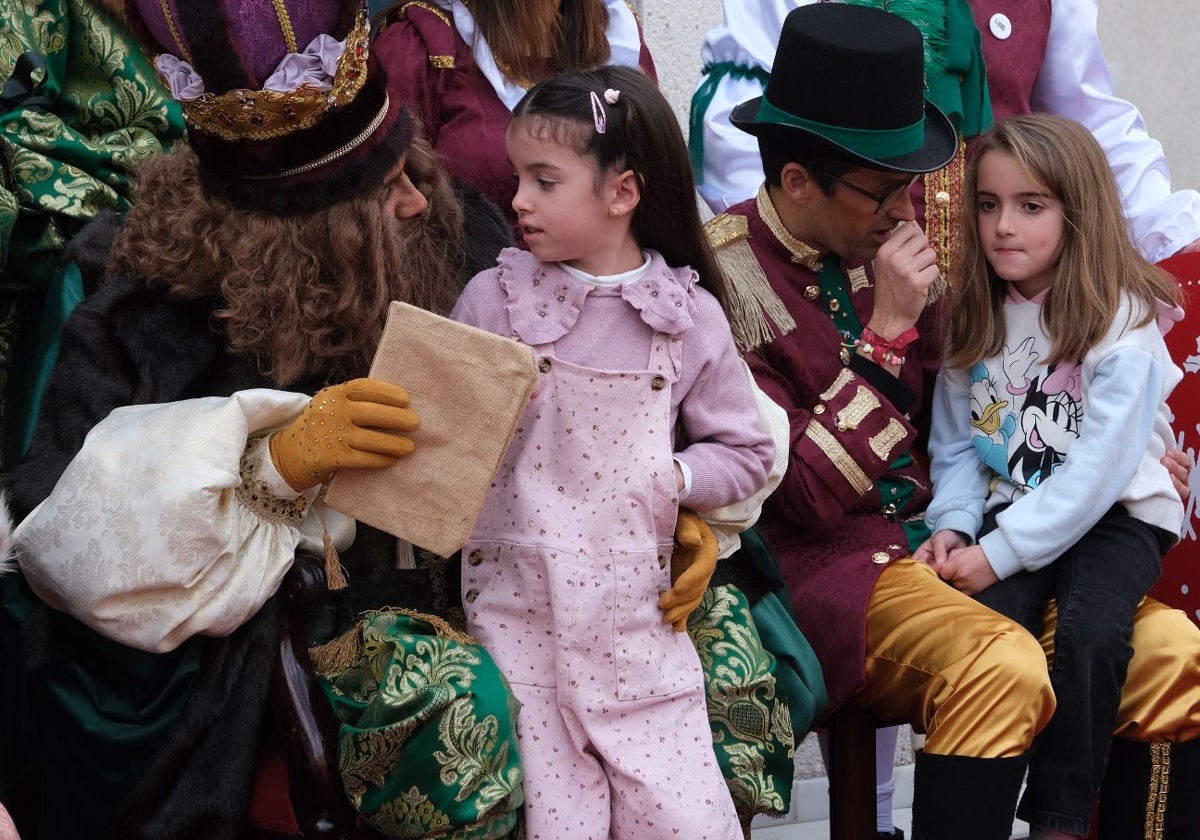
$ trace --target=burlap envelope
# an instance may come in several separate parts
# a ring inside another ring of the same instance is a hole
[[[491,483],[535,384],[537,371],[533,350],[524,344],[466,325],[460,324],[403,303],[394,302],[369,375],[404,387],[411,396],[411,408],[420,416],[421,425],[412,435],[416,451],[391,467],[379,470],[347,470],[334,475],[325,499],[336,510],[442,556],[449,556],[467,542]]]

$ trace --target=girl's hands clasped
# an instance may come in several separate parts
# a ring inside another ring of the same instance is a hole
[[[271,458],[282,478],[297,492],[322,484],[340,470],[350,468],[384,468],[414,451],[414,443],[407,435],[419,427],[419,416],[408,408],[409,396],[403,388],[380,380],[360,378],[320,390],[298,418],[287,427],[273,434],[269,442]]]

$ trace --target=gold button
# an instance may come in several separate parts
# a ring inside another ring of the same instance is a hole
[[[819,287],[815,285],[808,285],[803,292],[805,298],[811,301],[816,299],[820,294]]]
[[[656,391],[662,390],[666,386],[666,381],[664,377],[660,375],[654,377],[651,383],[651,388]]]
[[[938,191],[935,195],[935,202],[938,207],[944,208],[949,206],[950,202],[950,194],[946,191]]]
[[[881,551],[872,555],[872,563],[880,565],[885,564],[889,562],[891,558],[889,554]]]
[[[847,365],[850,363],[851,355],[850,351],[847,347],[842,347],[839,354],[841,361],[843,365]]]
[[[481,550],[478,549],[471,552],[468,556],[468,563],[473,566],[477,566],[481,564],[483,558]]]
[[[667,564],[666,555],[659,555],[657,559],[660,569],[665,569]]]
[[[837,299],[833,299],[829,301],[828,306],[829,310],[836,313],[840,310],[840,304]]]
[[[464,597],[467,603],[472,603],[476,600],[480,593],[478,589],[471,589],[467,591]]]
[[[551,367],[551,361],[547,358],[541,358],[538,364],[538,368],[541,373],[546,373],[550,371]]]
[[[817,404],[813,409],[813,413],[819,415],[824,414],[827,408],[822,404]]]
[[[881,512],[886,516],[894,516],[897,512],[897,507],[894,503],[889,503],[882,506]]]

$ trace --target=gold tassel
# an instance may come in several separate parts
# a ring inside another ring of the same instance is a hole
[[[796,328],[794,319],[771,287],[766,276],[747,242],[743,240],[730,245],[717,253],[718,260],[729,283],[729,319],[736,344],[742,351],[752,351],[772,341],[771,322],[775,324],[784,336]]]
[[[324,548],[325,570],[327,589],[334,591],[347,588],[348,584],[346,575],[326,524],[323,510],[326,485],[321,490],[317,500],[316,511],[318,520],[322,528],[322,537]]]
[[[360,620],[344,633],[324,644],[309,649],[309,656],[315,670],[323,676],[332,677],[348,670],[362,655],[362,621]]]

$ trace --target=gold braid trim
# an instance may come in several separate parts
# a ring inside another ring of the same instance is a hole
[[[874,485],[871,481],[831,432],[819,423],[810,421],[804,434],[816,444],[827,456],[855,491],[860,495],[867,493]]]
[[[264,435],[250,437],[240,458],[239,467],[241,482],[233,493],[239,502],[265,522],[299,528],[303,521],[308,507],[308,499],[302,495],[295,498],[277,497],[268,483],[257,478],[262,467],[264,447],[258,446]]]
[[[705,231],[728,282],[729,308],[728,316],[736,344],[743,352],[755,350],[771,342],[774,338],[771,328],[772,321],[783,336],[795,329],[796,324],[786,307],[772,288],[748,242],[748,224],[745,217],[722,214],[705,223]]]
[[[854,373],[848,368],[842,368],[831,386],[818,397],[823,401],[828,401],[834,398],[847,385],[854,379]]]
[[[169,0],[160,0],[160,4],[165,18],[172,36],[182,55],[188,62],[194,64],[192,56],[187,47],[182,40],[170,10]]]
[[[881,431],[869,439],[869,444],[872,450],[881,461],[890,462],[892,458],[892,451],[906,436],[907,432],[903,424],[895,418],[890,418],[886,427]]]
[[[296,39],[295,32],[283,0],[271,0],[280,24],[281,30],[284,36],[289,52],[294,53],[299,53],[300,49]]]
[[[822,266],[820,252],[797,239],[787,230],[778,215],[764,182],[760,187],[756,197],[756,203],[759,214],[770,231],[789,251],[793,263],[799,264],[813,272],[819,272]]]
[[[961,214],[962,196],[965,173],[965,142],[960,136],[955,156],[947,166],[925,176],[926,226],[926,235],[938,255],[939,276],[929,288],[929,301],[935,300],[947,291],[949,282],[957,269],[961,258]]]
[[[404,19],[409,8],[414,6],[426,10],[440,19],[449,27],[453,26],[452,21],[445,11],[431,3],[420,0],[411,0],[401,5],[398,11],[398,18]]]
[[[453,55],[428,55],[429,64],[436,69],[441,69],[445,70],[454,69],[455,65],[455,60]]]
[[[1150,745],[1151,767],[1151,776],[1146,810],[1145,827],[1145,840],[1163,840],[1165,827],[1165,813],[1167,805],[1170,783],[1171,746],[1169,742],[1155,742]]]
[[[856,430],[863,420],[876,410],[880,408],[881,404],[877,396],[865,386],[860,385],[851,401],[837,414],[836,425],[840,432]]]

